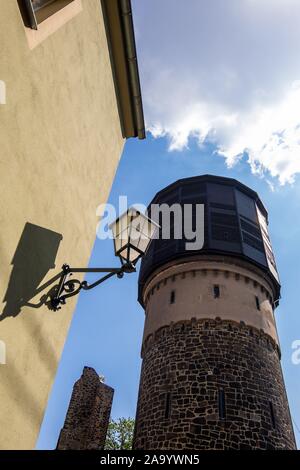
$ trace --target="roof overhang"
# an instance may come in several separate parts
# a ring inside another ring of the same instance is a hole
[[[131,4],[131,0],[101,0],[102,8],[109,50],[118,107],[123,138],[136,137],[141,139],[145,139],[145,127],[140,84],[135,41]]]

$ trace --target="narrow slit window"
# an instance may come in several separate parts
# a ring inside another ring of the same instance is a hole
[[[273,404],[270,400],[269,405],[270,411],[270,415],[271,421],[273,428],[276,428],[276,422],[274,410]]]
[[[256,296],[255,295],[256,306],[257,310],[260,310],[260,302],[258,297]]]
[[[164,417],[165,419],[169,419],[171,414],[171,394],[172,393],[168,392],[165,397],[165,412]]]
[[[213,290],[213,294],[215,299],[220,297],[220,289],[219,285],[214,285]]]
[[[218,399],[219,417],[221,419],[225,419],[226,414],[225,405],[225,393],[223,389],[220,389],[218,392]]]
[[[170,304],[174,304],[175,303],[176,295],[174,289],[172,292],[171,290],[170,299]]]

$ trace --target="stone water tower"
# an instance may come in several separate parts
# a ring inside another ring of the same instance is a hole
[[[134,449],[295,449],[295,441],[280,362],[280,349],[273,312],[280,296],[280,284],[268,232],[268,214],[257,193],[234,179],[205,175],[177,181],[158,193],[150,204],[204,204],[205,238],[203,249],[196,251],[186,250],[186,240],[172,238],[153,240],[141,266],[139,282],[139,300],[145,310],[145,323],[142,347],[142,365],[134,441]]]

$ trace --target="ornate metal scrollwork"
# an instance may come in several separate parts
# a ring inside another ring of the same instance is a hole
[[[90,290],[102,283],[106,280],[115,275],[119,278],[123,277],[125,272],[126,273],[136,272],[136,269],[134,265],[124,264],[119,268],[72,268],[68,265],[64,264],[60,275],[55,277],[55,280],[59,279],[58,284],[51,288],[49,292],[41,298],[41,301],[39,305],[46,304],[50,310],[55,311],[60,310],[62,305],[66,304],[66,299],[67,299],[76,295],[82,290]],[[104,273],[106,274],[96,281],[90,284],[86,281],[81,281],[77,279],[69,278],[75,273]],[[49,285],[48,281],[47,285]]]

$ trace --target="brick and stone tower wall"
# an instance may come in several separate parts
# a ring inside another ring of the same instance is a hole
[[[279,285],[275,275],[270,275],[267,269],[245,256],[208,249],[207,242],[202,252],[186,254],[177,247],[175,256],[164,257],[163,251],[156,251],[162,241],[156,240],[142,267],[140,277],[140,300],[145,309],[145,323],[142,347],[142,365],[134,441],[134,449],[204,450],[209,449],[295,449],[295,441],[280,362],[280,350],[273,310],[277,302]],[[249,230],[258,228],[248,217]],[[227,204],[226,212],[234,216],[234,209]],[[228,180],[234,188],[235,180]],[[226,217],[222,221],[225,228]],[[251,191],[248,198],[253,199]]]
[[[102,382],[101,379],[94,369],[89,367],[84,367],[82,377],[75,383],[64,425],[60,433],[59,440],[57,446],[57,450],[100,450],[104,448],[109,421],[114,392],[112,388]]]

